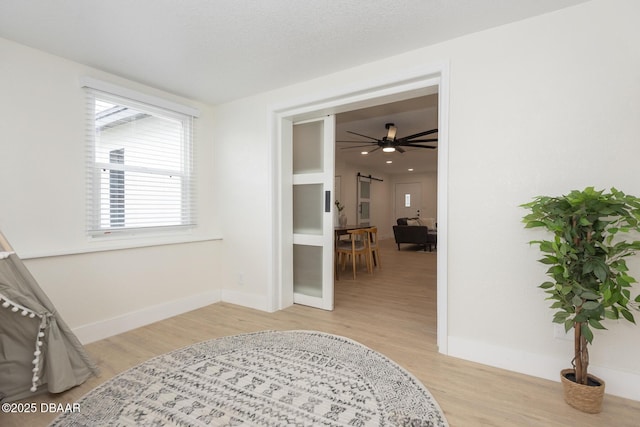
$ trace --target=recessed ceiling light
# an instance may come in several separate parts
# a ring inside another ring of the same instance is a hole
[[[394,163],[390,160],[387,160],[386,163],[389,164]]]
[[[362,151],[361,153],[362,155],[366,155],[370,153],[367,151]]]
[[[412,168],[408,168],[408,172],[409,170],[410,172],[415,170]]]

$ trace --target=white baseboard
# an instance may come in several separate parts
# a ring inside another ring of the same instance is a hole
[[[570,367],[567,360],[554,358],[546,356],[488,344],[457,337],[448,337],[448,355],[475,362],[499,368],[560,382],[560,370]],[[604,380],[606,384],[605,393],[633,400],[640,401],[640,374],[631,372],[625,372],[590,364],[589,372]]]
[[[143,326],[193,310],[221,301],[221,291],[211,291],[156,305],[108,319],[74,328],[73,331],[79,339],[81,343],[86,344],[106,338]]]

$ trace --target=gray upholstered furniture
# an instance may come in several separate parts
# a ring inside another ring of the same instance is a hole
[[[400,244],[411,244],[424,246],[425,252],[428,248],[430,252],[435,248],[437,248],[437,232],[435,229],[431,229],[425,225],[420,225],[421,221],[417,218],[397,218],[397,225],[393,226],[395,240],[399,251],[400,249]]]

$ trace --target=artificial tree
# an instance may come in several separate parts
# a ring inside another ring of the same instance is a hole
[[[640,240],[625,241],[640,230],[640,199],[612,188],[610,192],[596,191],[592,186],[580,191],[575,190],[566,195],[555,197],[539,196],[522,206],[532,212],[523,218],[526,228],[542,227],[553,234],[553,240],[534,240],[529,243],[537,244],[544,255],[540,262],[549,266],[547,274],[552,280],[541,283],[540,288],[544,289],[552,303],[551,308],[555,310],[553,322],[563,324],[566,332],[574,328],[574,355],[575,381],[580,384],[588,385],[588,346],[593,340],[593,329],[606,329],[600,322],[606,318],[615,319],[623,318],[635,324],[632,310],[639,310],[640,294],[633,299],[631,293],[635,279],[629,275],[626,259],[640,249]]]

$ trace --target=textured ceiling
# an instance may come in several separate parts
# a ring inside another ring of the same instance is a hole
[[[215,105],[254,94],[318,77],[446,40],[581,3],[585,0],[113,0],[0,0],[0,36],[122,77],[186,97]],[[437,126],[436,96],[432,96],[337,115],[337,139],[350,139],[349,130],[379,138],[386,134],[385,123],[394,122],[398,128],[398,138]],[[405,153],[384,154],[379,150],[366,157],[359,154],[361,150],[342,150],[343,144],[336,147],[337,157],[363,168],[363,172],[405,173],[410,166],[415,172],[434,171],[437,166],[437,150],[409,150]]]
[[[583,0],[174,0],[0,0],[0,36],[63,57],[145,84],[193,99],[216,104],[310,79],[449,39],[584,2]]]

